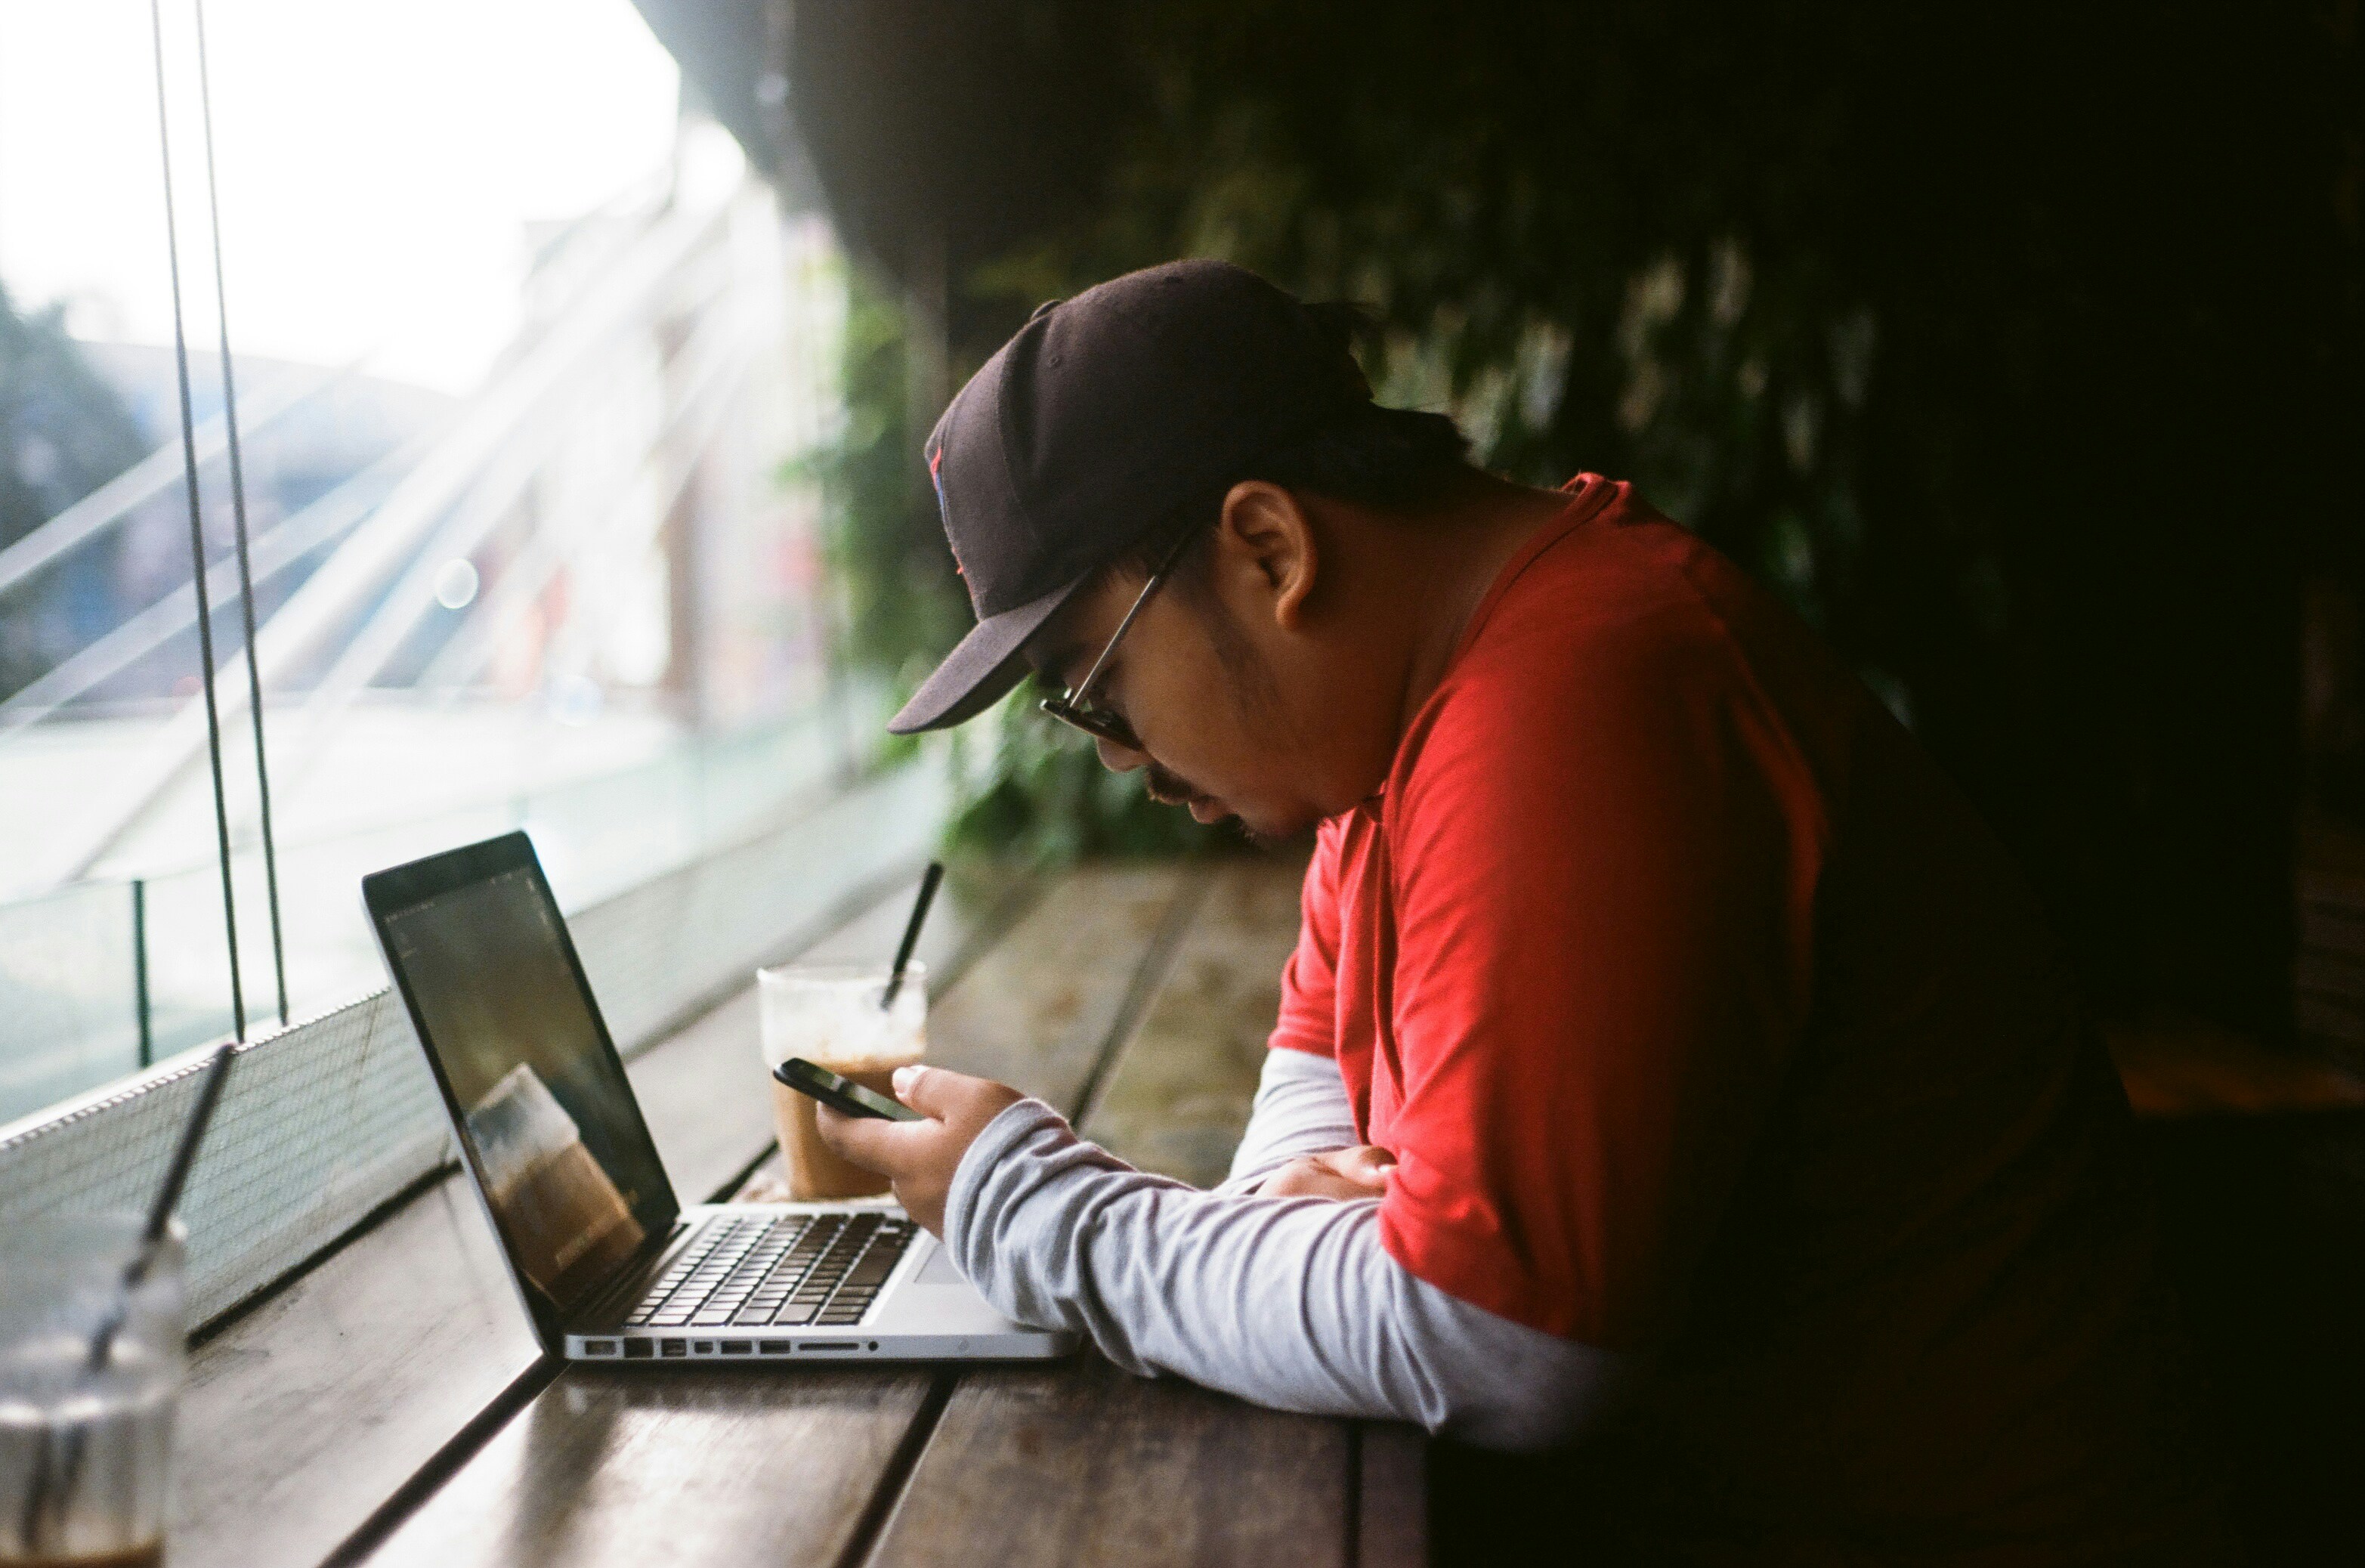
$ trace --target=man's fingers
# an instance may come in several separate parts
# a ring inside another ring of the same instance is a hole
[[[846,1159],[874,1172],[892,1175],[903,1165],[901,1148],[907,1135],[921,1128],[922,1124],[899,1124],[872,1116],[849,1116],[825,1104],[816,1104],[816,1126],[824,1141]]]
[[[1259,1189],[1260,1194],[1271,1196],[1315,1196],[1337,1199],[1384,1197],[1395,1163],[1394,1154],[1379,1146],[1362,1146],[1298,1158],[1279,1169]]]
[[[921,1119],[899,1121],[878,1117],[849,1117],[824,1104],[817,1107],[817,1127],[823,1140],[846,1160],[889,1178],[898,1200],[918,1223],[941,1237],[946,1198],[962,1160],[981,1129],[1004,1107],[1023,1098],[1015,1090],[986,1080],[916,1065],[898,1070],[892,1083],[898,1098],[921,1114]]]
[[[958,1107],[965,1089],[982,1083],[981,1080],[922,1063],[898,1069],[891,1079],[896,1097],[905,1104],[938,1121],[949,1119]]]

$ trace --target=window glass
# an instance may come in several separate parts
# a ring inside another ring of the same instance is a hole
[[[840,769],[822,636],[815,496],[786,474],[830,419],[842,271],[822,219],[785,209],[725,132],[683,106],[677,69],[627,0],[411,0],[400,6],[263,0],[163,0],[163,118],[147,0],[0,0],[0,1123],[227,1031],[231,1004],[193,577],[165,200],[168,161],[233,861],[239,979],[250,1024],[276,1027],[282,972],[291,1017],[322,1011],[381,983],[354,891],[364,871],[521,824],[532,830],[563,903],[578,908],[743,834]],[[274,929],[235,542],[241,510],[250,549],[279,921]]]

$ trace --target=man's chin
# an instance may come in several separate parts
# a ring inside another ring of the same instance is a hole
[[[1278,818],[1260,812],[1253,815],[1235,812],[1230,819],[1236,831],[1251,845],[1259,848],[1273,848],[1292,840],[1315,824],[1318,818],[1308,816],[1302,818]]]
[[[1279,846],[1312,826],[1318,818],[1308,815],[1302,820],[1272,818],[1262,812],[1240,812],[1212,797],[1201,796],[1172,799],[1153,790],[1149,796],[1156,803],[1185,808],[1194,820],[1206,826],[1228,821],[1244,839],[1260,849]]]

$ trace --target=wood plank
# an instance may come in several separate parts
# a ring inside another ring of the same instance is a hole
[[[1298,936],[1303,856],[1229,861],[1218,872],[1138,1030],[1126,1045],[1081,1127],[1086,1136],[1140,1168],[1210,1187],[1223,1179],[1249,1114],[1279,1002],[1281,970]]]
[[[1173,1380],[1136,1380],[1093,1354],[1060,1368],[976,1370],[964,1373],[869,1560],[874,1568],[962,1562],[1156,1565],[1278,1562],[1312,1565],[1351,1562],[1358,1528],[1354,1431],[1347,1424],[1269,1411]],[[1277,1002],[1279,969],[1297,933],[1298,859],[1224,864],[1192,921],[1136,1035],[1125,1042],[1083,1121],[1086,1132],[1138,1164],[1205,1184],[1220,1178],[1248,1113]],[[1384,1446],[1373,1529],[1377,1540],[1413,1540],[1421,1500],[1407,1521],[1399,1491],[1404,1453]]]
[[[569,1367],[374,1552],[372,1562],[453,1564],[515,1561],[714,1562],[833,1561],[856,1540],[869,1506],[897,1476],[890,1462],[925,1409],[928,1373],[790,1368],[706,1372]],[[930,1017],[933,1059],[1007,1075],[1026,1088],[1072,1097],[1124,1017],[1137,973],[1160,948],[1189,873],[1170,868],[1082,870],[1059,880],[953,982]],[[755,1055],[752,1032],[744,1039],[698,1045],[712,1073],[704,1095]],[[768,1095],[757,1117],[768,1137]],[[847,943],[869,940],[857,927],[845,934]]]
[[[1358,1568],[1424,1568],[1429,1560],[1427,1502],[1427,1435],[1416,1427],[1395,1423],[1364,1423],[1358,1429],[1358,1477],[1354,1559]]]
[[[566,1563],[572,1568],[643,1568],[686,1563],[831,1564],[839,1561],[929,1391],[926,1371],[806,1369],[657,1372],[575,1367],[536,1398],[374,1555],[371,1562],[467,1568],[475,1564]]]
[[[475,1196],[451,1176],[405,1204],[373,1228],[196,1350],[178,1416],[171,1557],[177,1568],[318,1562],[536,1359],[540,1351]]]
[[[2104,1020],[2100,1028],[2120,1073],[2132,1108],[2139,1117],[2169,1117],[2219,1114],[2264,1114],[2353,1110],[2365,1105],[2365,1081],[2326,1060],[2296,1051],[2271,1049],[2247,1036],[2196,1018],[2160,1014],[2141,1019]]]
[[[1348,1563],[1349,1428],[1341,1422],[1261,1410],[1178,1381],[1134,1379],[1094,1354],[1055,1368],[985,1368],[966,1373],[868,1562],[874,1568],[1039,1564],[1075,1568],[1284,1562],[1302,1568]]]
[[[950,995],[932,1009],[928,1028],[930,1061],[1012,1084],[1070,1114],[1130,1004],[1138,1004],[1136,984],[1146,959],[1153,969],[1165,961],[1158,946],[1188,913],[1203,871],[1171,865],[1091,865],[1062,877],[1007,936],[986,953]]]
[[[172,1556],[181,1565],[317,1562],[346,1539],[538,1359],[538,1348],[475,1197],[454,1175],[432,1185],[195,1350],[179,1420]],[[677,1185],[689,1200],[702,1199],[741,1169],[770,1138],[769,1097],[717,1093],[728,1064],[755,1061],[752,1011],[740,1023],[720,1009],[680,1037],[642,1054],[629,1068]],[[987,872],[957,882],[936,941],[948,961],[1004,908],[1009,877]],[[891,943],[909,902],[902,887],[822,945]]]

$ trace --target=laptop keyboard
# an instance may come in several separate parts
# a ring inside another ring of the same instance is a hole
[[[858,1324],[917,1232],[912,1221],[875,1213],[757,1216],[710,1221],[657,1279],[626,1317],[626,1326],[662,1328]]]

